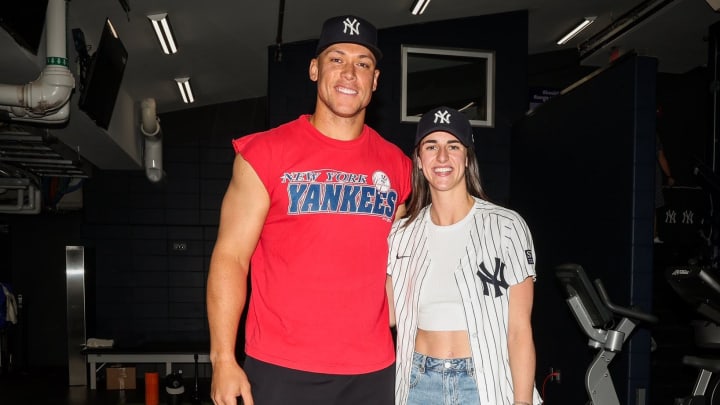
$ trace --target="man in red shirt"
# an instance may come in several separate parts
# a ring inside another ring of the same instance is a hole
[[[410,192],[411,162],[403,152],[365,124],[366,109],[377,86],[379,74],[377,64],[382,55],[377,45],[377,30],[368,22],[354,15],[329,18],[323,26],[316,53],[309,66],[309,78],[318,84],[315,112],[267,131],[233,140],[236,155],[232,178],[223,200],[217,241],[212,255],[207,290],[213,372],[211,395],[216,405],[235,405],[241,396],[245,405],[315,405],[394,404],[394,348],[388,322],[388,304],[385,291],[388,233],[395,217],[404,213],[404,203]],[[248,273],[252,284],[245,334],[245,362],[241,368],[235,357],[235,343],[239,320],[246,301]]]

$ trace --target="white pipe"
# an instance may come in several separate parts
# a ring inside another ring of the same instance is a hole
[[[70,103],[65,103],[60,109],[44,115],[34,114],[30,113],[19,107],[0,106],[0,111],[7,111],[13,117],[13,121],[20,121],[36,123],[40,120],[46,123],[64,123],[69,119],[70,111]]]
[[[154,183],[161,181],[164,175],[162,163],[162,136],[161,129],[157,115],[155,98],[146,98],[141,101],[141,118],[140,129],[144,136],[144,162],[147,178]]]
[[[145,136],[149,136],[151,137],[157,135],[160,131],[159,118],[157,118],[156,107],[156,101],[152,98],[146,98],[141,101],[141,131]]]
[[[68,103],[75,85],[75,80],[68,66],[69,64],[66,51],[66,0],[49,0],[46,15],[46,66],[36,80],[24,85],[12,85],[0,84],[0,107],[5,107],[3,110],[10,111],[10,118],[18,118],[32,122],[42,122],[46,121],[57,122],[62,118],[62,122],[67,121],[65,114],[53,115]],[[6,107],[14,107],[10,109]]]
[[[16,85],[0,84],[0,105],[14,106],[18,105],[18,100],[22,99],[23,95],[23,85]]]
[[[156,183],[163,179],[162,152],[162,141],[159,139],[146,137],[145,141],[144,160],[147,178],[152,182]]]
[[[66,59],[67,55],[66,46],[66,7],[65,0],[48,0],[46,16],[46,55],[48,58],[57,57]]]

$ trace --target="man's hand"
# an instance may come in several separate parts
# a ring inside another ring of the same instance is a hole
[[[213,364],[213,371],[211,387],[211,396],[212,400],[215,405],[254,405],[251,393],[251,386],[246,374],[236,361],[226,361]],[[237,401],[237,397],[242,397],[242,403]]]

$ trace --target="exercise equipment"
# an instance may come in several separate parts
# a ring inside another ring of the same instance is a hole
[[[668,268],[665,273],[666,279],[673,289],[700,314],[707,320],[703,321],[694,321],[695,331],[695,343],[698,347],[715,349],[720,348],[720,308],[720,281],[715,270],[711,267],[692,264],[687,266],[678,266]],[[690,396],[677,400],[675,405],[720,405],[720,359],[687,355],[683,357],[682,364],[699,369],[698,375]]]
[[[572,263],[556,266],[555,273],[567,296],[566,300],[576,320],[589,339],[588,344],[591,348],[597,349],[597,353],[586,371],[585,378],[585,386],[589,399],[588,404],[597,405],[621,405],[608,366],[640,322],[646,322],[653,323],[657,322],[657,317],[634,308],[622,307],[612,303],[600,279],[595,280],[594,285],[590,281],[582,266]]]
[[[181,405],[182,401],[183,394],[185,393],[184,381],[183,377],[182,370],[177,371],[167,375],[165,379],[165,387],[168,405]]]
[[[199,360],[199,356],[196,352],[194,355],[194,389],[191,395],[191,405],[201,405],[201,400],[199,394],[199,371],[198,366]]]

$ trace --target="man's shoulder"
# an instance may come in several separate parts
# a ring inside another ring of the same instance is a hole
[[[287,136],[282,136],[295,133],[299,126],[301,125],[300,121],[301,117],[296,119],[266,130],[252,133],[233,139],[233,143],[237,146],[243,146],[252,143],[258,143],[260,144],[270,142],[274,143],[287,138]]]

